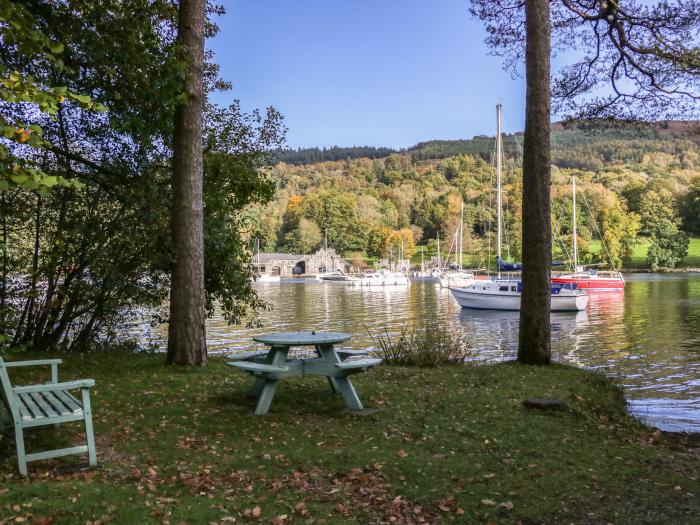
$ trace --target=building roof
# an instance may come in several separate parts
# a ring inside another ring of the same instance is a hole
[[[303,255],[283,253],[262,253],[253,255],[253,263],[258,262],[281,261],[281,260],[288,261],[297,261],[305,259]]]

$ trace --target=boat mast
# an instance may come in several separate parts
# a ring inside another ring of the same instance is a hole
[[[496,147],[496,167],[497,189],[497,261],[498,279],[501,279],[501,269],[500,265],[501,259],[502,227],[502,213],[501,209],[502,205],[501,174],[502,169],[501,118],[501,112],[502,108],[501,104],[496,105],[497,113],[497,124]]]
[[[437,260],[438,270],[442,270],[441,258],[440,247],[440,243],[439,230],[437,233]]]
[[[572,220],[573,224],[573,252],[574,268],[574,272],[578,272],[578,262],[577,239],[577,226],[576,203],[576,177],[572,175],[572,184],[573,206]]]
[[[462,270],[463,248],[463,232],[464,210],[464,202],[463,200],[461,205],[460,220],[460,225],[459,230],[460,234],[459,243],[459,257],[458,270],[460,271]]]

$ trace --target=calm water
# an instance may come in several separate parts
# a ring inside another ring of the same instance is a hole
[[[656,275],[639,274],[628,276],[625,292],[592,295],[588,310],[575,314],[552,314],[553,352],[557,360],[572,364],[605,370],[619,377],[626,390],[632,412],[654,426],[668,430],[700,431],[700,274]],[[466,331],[481,360],[513,359],[517,349],[518,313],[461,309],[447,291],[432,283],[415,283],[408,287],[391,287],[384,289],[362,289],[341,284],[293,281],[289,283],[257,285],[259,294],[272,308],[261,315],[262,327],[253,329],[230,326],[220,317],[208,321],[208,335],[211,352],[251,348],[251,335],[272,331],[315,330],[334,330],[356,334],[346,345],[357,349],[373,346],[366,330],[398,332],[406,322],[422,326],[438,322],[446,322]]]

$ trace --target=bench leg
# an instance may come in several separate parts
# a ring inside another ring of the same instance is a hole
[[[88,389],[82,389],[82,394],[83,408],[85,419],[85,427],[88,451],[89,463],[91,467],[97,467],[96,450],[94,436],[91,408],[91,404]]]
[[[277,387],[278,381],[276,380],[266,380],[258,401],[257,407],[256,408],[255,415],[266,415],[269,409]]]
[[[342,377],[338,378],[334,378],[336,387],[344,399],[347,406],[350,410],[362,410],[363,406],[350,380],[346,377]]]
[[[263,378],[255,378],[251,386],[246,395],[249,397],[258,398],[261,394],[266,382]]]
[[[21,424],[16,423],[15,426],[16,448],[17,454],[19,475],[26,477],[28,475],[23,431]]]

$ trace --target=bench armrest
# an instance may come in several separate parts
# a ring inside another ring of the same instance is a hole
[[[61,390],[69,390],[83,388],[95,387],[95,381],[92,379],[85,379],[83,380],[79,380],[59,383],[55,383],[36,385],[16,387],[13,388],[13,392],[16,394],[38,392],[49,392]]]
[[[62,363],[62,359],[44,359],[40,360],[18,361],[6,362],[0,363],[0,366],[4,366],[10,368],[32,366],[53,365],[57,365]]]

